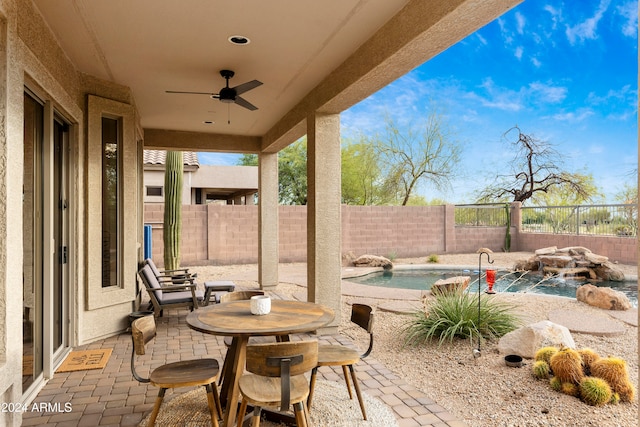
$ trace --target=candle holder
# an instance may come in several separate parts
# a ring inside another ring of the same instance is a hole
[[[491,269],[487,269],[486,272],[486,280],[488,288],[486,291],[487,294],[494,294],[496,293],[493,289],[495,283],[496,277],[496,270]]]

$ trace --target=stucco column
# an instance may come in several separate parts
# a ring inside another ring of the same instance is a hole
[[[259,160],[259,223],[258,227],[259,237],[258,262],[259,275],[258,279],[262,289],[276,288],[278,282],[278,270],[279,256],[278,249],[279,243],[278,234],[278,153],[259,153]]]
[[[338,114],[312,114],[307,119],[307,181],[308,185],[307,238],[307,271],[308,301],[319,303],[333,309],[336,315],[333,323],[328,326],[335,329],[340,322],[341,282],[341,170],[340,123]]]

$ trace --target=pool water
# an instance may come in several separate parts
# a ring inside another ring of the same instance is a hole
[[[422,269],[397,269],[390,271],[386,271],[348,279],[348,281],[361,284],[383,287],[422,290],[427,290],[438,280],[458,276],[471,276],[469,290],[477,292],[477,270],[444,270]],[[541,275],[534,273],[523,274],[519,272],[499,271],[496,275],[496,282],[494,286],[494,292],[526,292],[575,298],[577,288],[587,282],[567,279],[553,278],[543,280]],[[602,281],[593,284],[602,287],[610,287],[615,290],[623,292],[627,296],[634,307],[638,307],[638,296],[637,283],[633,281],[618,282]],[[482,283],[482,290],[486,290],[486,281],[483,272]]]

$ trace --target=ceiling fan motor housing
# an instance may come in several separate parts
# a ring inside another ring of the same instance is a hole
[[[236,91],[232,88],[226,87],[221,89],[218,96],[220,101],[223,102],[228,103],[232,103],[235,101],[236,97]]]

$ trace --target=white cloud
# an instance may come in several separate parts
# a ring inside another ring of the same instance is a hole
[[[602,18],[609,5],[610,0],[601,0],[600,4],[593,16],[580,23],[573,26],[566,25],[566,35],[571,45],[575,44],[578,40],[582,42],[588,39],[592,40],[597,38],[596,30],[599,22]]]
[[[480,43],[484,45],[488,45],[488,41],[478,32],[475,33],[476,38],[480,41]]]
[[[522,46],[518,46],[515,51],[514,54],[514,56],[520,60],[522,59],[523,52],[523,48]]]
[[[550,5],[546,5],[543,9],[549,13],[550,13],[552,21],[552,29],[555,30],[560,22],[562,22],[562,11],[554,8],[554,7]]]
[[[535,57],[531,57],[530,60],[533,65],[537,68],[540,68],[542,64],[540,60]]]
[[[552,118],[558,121],[575,123],[583,121],[594,114],[592,110],[586,109],[581,109],[576,112],[568,112],[558,113],[552,116]]]
[[[638,5],[636,1],[630,1],[626,3],[617,7],[616,12],[623,17],[625,21],[622,27],[622,32],[625,36],[632,37],[637,37],[638,29]]]
[[[520,35],[524,34],[524,29],[526,22],[525,18],[520,12],[516,12],[515,16],[516,22],[516,30]]]
[[[529,84],[529,88],[532,95],[542,99],[542,101],[550,103],[557,103],[563,101],[566,97],[568,91],[566,87],[559,86],[555,86],[539,82],[534,82]]]

